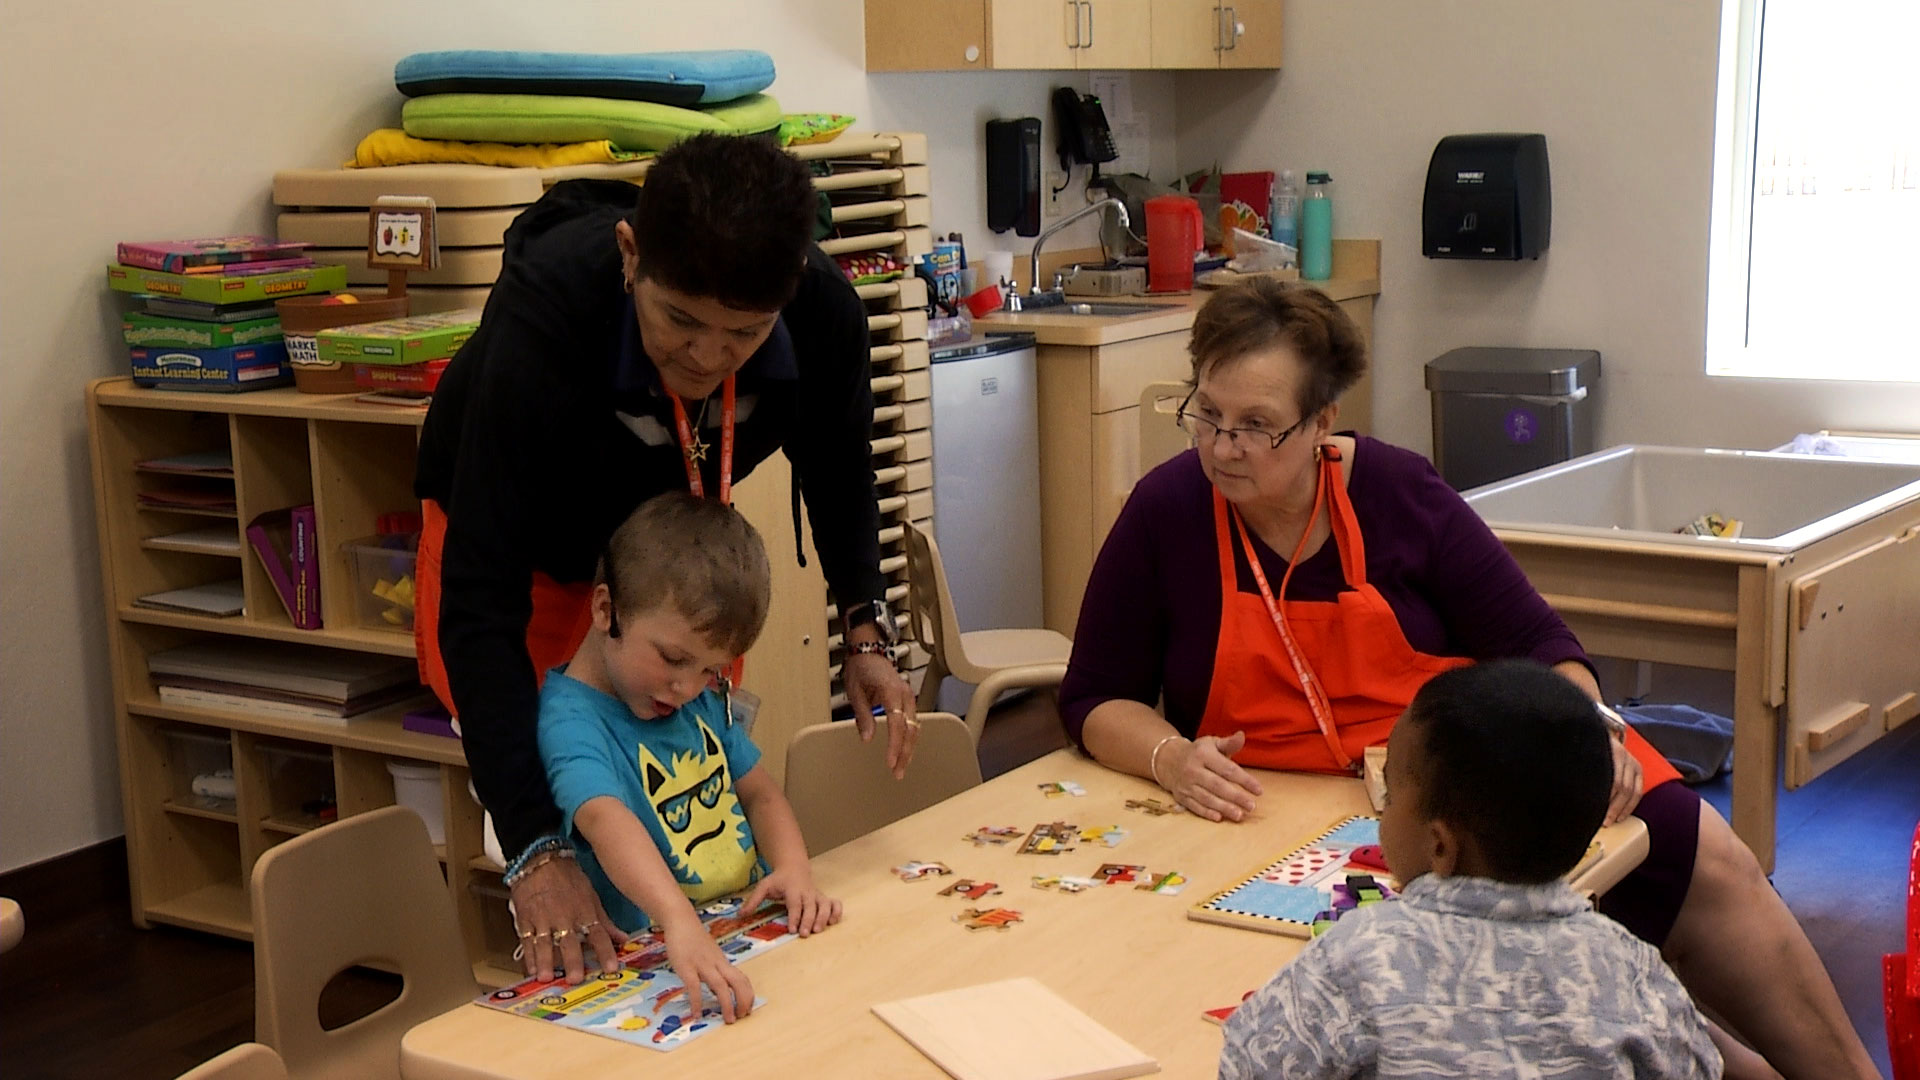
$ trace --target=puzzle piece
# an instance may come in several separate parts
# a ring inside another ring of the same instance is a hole
[[[1115,847],[1129,835],[1129,831],[1116,825],[1083,828],[1078,834],[1080,840],[1090,843],[1099,842],[1110,848]]]
[[[1037,785],[1038,789],[1049,798],[1056,798],[1066,794],[1082,798],[1086,793],[1084,787],[1073,781],[1062,780],[1058,781],[1043,782]]]
[[[1023,921],[1021,912],[1008,908],[976,909],[964,909],[953,919],[970,930],[1008,930],[1015,923]]]
[[[1202,1017],[1208,1021],[1217,1024],[1224,1025],[1239,1006],[1237,1005],[1203,1011]],[[1255,991],[1250,990],[1243,995],[1241,1002],[1243,1003],[1252,996]]]
[[[977,900],[985,896],[998,895],[1001,891],[995,882],[977,882],[968,878],[961,878],[939,891],[938,895],[947,896],[958,895],[970,900]]]
[[[1044,890],[1055,890],[1065,893],[1079,893],[1098,886],[1100,882],[1093,878],[1059,875],[1061,876],[1035,876],[1031,879],[1032,887]]]
[[[1188,879],[1176,871],[1172,871],[1150,876],[1149,880],[1139,883],[1134,887],[1138,890],[1167,895],[1178,895],[1186,886]]]
[[[1155,798],[1129,799],[1125,802],[1126,809],[1142,812],[1154,816],[1162,816],[1186,812],[1185,808],[1176,803],[1168,803]]]
[[[1102,865],[1093,876],[1106,885],[1138,882],[1146,872],[1145,865],[1108,863]]]
[[[990,845],[1004,845],[1020,838],[1024,835],[1024,831],[1018,827],[1006,826],[984,826],[963,837],[978,846]]]
[[[1018,853],[1027,854],[1056,855],[1075,849],[1079,829],[1077,825],[1061,822],[1037,824],[1020,848]]]
[[[1348,858],[1351,865],[1385,873],[1389,870],[1379,844],[1370,844],[1354,848],[1350,853]]]
[[[1314,846],[1307,848],[1261,875],[1263,880],[1283,885],[1310,885],[1345,866],[1351,849]]]
[[[892,872],[899,876],[902,881],[909,882],[917,881],[930,876],[943,876],[952,874],[952,870],[943,863],[911,861],[892,868]]]

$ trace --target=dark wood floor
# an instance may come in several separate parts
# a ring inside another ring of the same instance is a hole
[[[253,976],[250,946],[211,935],[167,928],[137,931],[129,920],[123,848],[116,842],[0,877],[0,892],[22,902],[29,928],[22,946],[0,958],[0,1076],[12,1080],[93,1080],[98,1077],[165,1080],[253,1035]],[[1908,843],[1920,811],[1920,723],[1877,744],[1808,789],[1782,796],[1776,883],[1834,975],[1849,1013],[1884,1071],[1887,1067],[1878,990],[1878,954],[1899,948]],[[987,775],[997,775],[1063,745],[1053,698],[1041,692],[997,709],[982,738],[981,757]],[[339,980],[322,1003],[322,1015],[331,1026],[372,1010],[396,993],[395,980],[369,972]],[[1724,780],[1703,792],[1725,810],[1728,787]]]

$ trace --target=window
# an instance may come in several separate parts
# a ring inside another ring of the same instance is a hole
[[[1707,371],[1718,375],[1920,382],[1920,69],[1913,56],[1920,39],[1920,4],[1910,0],[1724,0],[1709,279]]]

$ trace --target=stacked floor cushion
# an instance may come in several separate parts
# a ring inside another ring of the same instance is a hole
[[[765,90],[775,79],[774,61],[766,53],[752,50],[721,50],[611,55],[466,50],[416,53],[397,63],[394,77],[400,92],[410,97],[452,93],[523,94],[622,99],[682,107],[723,103]]]
[[[652,102],[593,97],[460,93],[411,98],[402,109],[404,132],[418,139],[511,143],[570,143],[605,140],[621,151],[659,151],[697,133],[751,134],[778,130],[783,116],[777,101],[765,94],[754,94],[719,105],[690,110]]]

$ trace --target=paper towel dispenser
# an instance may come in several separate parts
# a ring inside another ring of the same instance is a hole
[[[1541,134],[1487,134],[1446,135],[1436,146],[1428,169],[1423,210],[1423,254],[1430,258],[1498,260],[1537,259],[1548,247],[1551,217],[1550,180],[1545,136]]]

